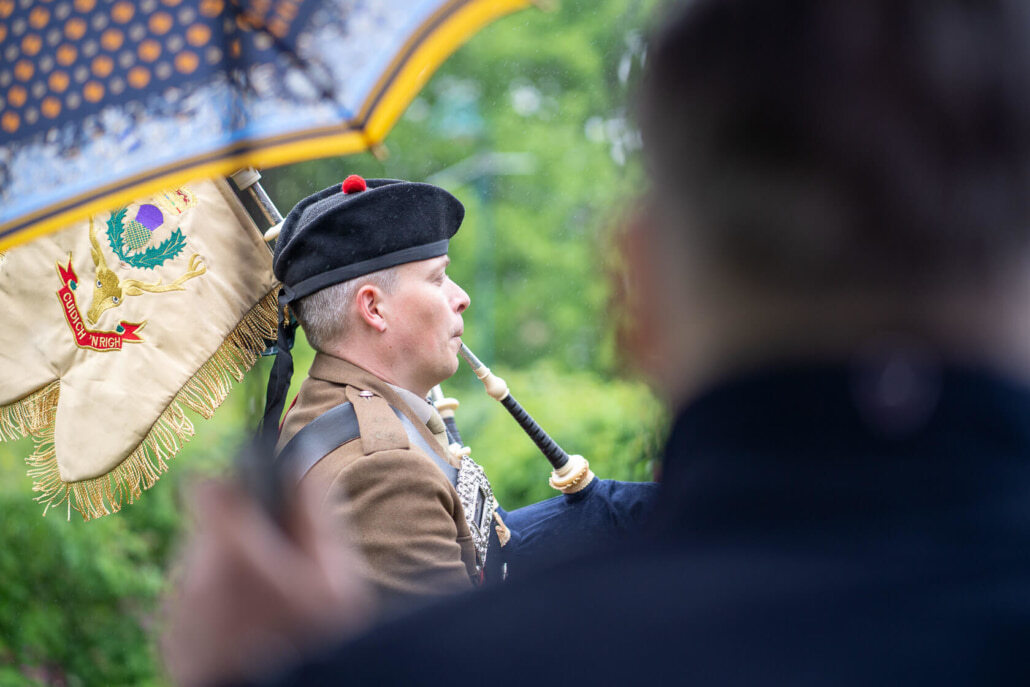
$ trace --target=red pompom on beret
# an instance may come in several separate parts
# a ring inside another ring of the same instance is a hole
[[[355,193],[365,191],[367,187],[366,182],[360,175],[352,174],[345,179],[342,184],[342,192],[345,194]]]

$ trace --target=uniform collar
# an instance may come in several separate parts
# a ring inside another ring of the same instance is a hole
[[[317,352],[307,374],[312,377],[333,383],[349,385],[373,391],[381,395],[383,391],[388,389],[391,396],[396,396],[389,384],[367,370],[342,358],[323,352]]]
[[[324,352],[317,352],[307,374],[311,377],[336,384],[348,385],[373,392],[387,400],[391,405],[407,408],[423,424],[427,424],[434,410],[428,402],[412,392],[387,382],[361,367],[346,360]]]
[[[393,384],[387,383],[404,401],[408,405],[424,424],[428,424],[431,418],[436,411],[427,400],[408,390]]]

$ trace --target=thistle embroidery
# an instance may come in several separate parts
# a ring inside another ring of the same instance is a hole
[[[126,242],[131,250],[138,250],[149,244],[152,233],[163,221],[162,213],[153,205],[141,205],[138,211],[136,219],[129,221],[126,228],[125,217],[127,208],[123,208],[112,214],[107,223],[107,234],[112,249],[118,258],[132,267],[147,269],[153,269],[178,256],[186,246],[185,237],[179,228],[175,229],[169,237],[156,246],[151,246],[140,252],[126,252]]]
[[[184,283],[188,280],[206,273],[206,267],[197,253],[191,256],[185,273],[169,284],[163,284],[160,280],[155,283],[146,283],[133,279],[121,279],[108,267],[95,232],[94,224],[91,217],[89,238],[91,245],[91,257],[96,269],[96,280],[91,303],[87,315],[88,323],[95,323],[104,311],[121,306],[126,297],[140,295],[145,292],[156,293],[185,290]],[[181,234],[178,229],[173,234]],[[124,209],[119,213],[124,215]]]

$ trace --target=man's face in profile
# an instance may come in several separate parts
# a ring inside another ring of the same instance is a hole
[[[450,259],[445,255],[439,257],[405,264],[399,267],[397,284],[390,294],[384,296],[383,303],[389,322],[385,344],[401,354],[427,389],[454,375],[458,365],[457,355],[464,329],[462,313],[470,304],[469,295],[446,274]]]

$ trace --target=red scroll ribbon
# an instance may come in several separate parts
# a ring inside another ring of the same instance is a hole
[[[74,290],[79,282],[71,262],[70,257],[67,267],[57,263],[57,269],[64,286],[56,292],[63,309],[68,324],[79,347],[103,352],[121,350],[123,342],[138,343],[144,341],[136,332],[146,323],[129,323],[121,320],[118,330],[105,332],[91,330],[87,328],[76,301]]]

